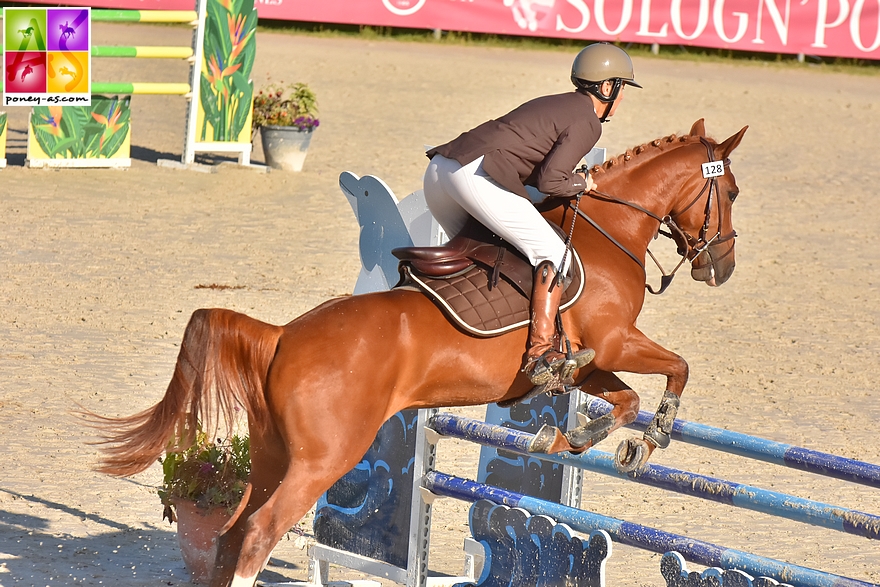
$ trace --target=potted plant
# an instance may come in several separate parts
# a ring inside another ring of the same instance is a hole
[[[196,431],[194,445],[182,451],[169,451],[161,461],[164,475],[163,486],[157,491],[164,507],[163,518],[178,524],[178,539],[184,561],[195,584],[209,581],[216,554],[216,541],[220,531],[240,503],[250,471],[249,440],[247,436],[234,435],[227,439],[210,440],[207,434],[200,429]]]
[[[284,87],[274,83],[258,92],[253,101],[253,132],[260,128],[262,146],[267,164],[273,168],[291,171],[301,171],[314,128],[319,127],[317,100],[313,91],[305,83],[295,83]]]

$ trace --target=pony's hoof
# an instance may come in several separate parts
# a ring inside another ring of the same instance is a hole
[[[615,469],[619,472],[624,474],[628,474],[636,472],[642,469],[646,464],[651,453],[651,449],[645,441],[639,438],[632,438],[622,441],[616,452],[614,462]]]
[[[567,451],[577,453],[581,452],[586,449],[572,446],[567,437],[558,428],[545,424],[538,432],[528,446],[529,453],[555,454]]]
[[[533,453],[542,453],[547,454],[557,439],[557,435],[560,434],[559,430],[555,427],[545,424],[544,424],[537,433],[529,444],[528,448],[528,452]]]
[[[609,413],[565,433],[565,435],[572,447],[579,448],[594,446],[606,438],[615,421],[614,416]]]

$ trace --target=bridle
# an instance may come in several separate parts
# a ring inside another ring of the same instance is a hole
[[[703,187],[693,200],[682,210],[662,217],[639,205],[595,189],[586,194],[593,198],[624,205],[639,211],[657,221],[661,227],[665,226],[668,232],[659,227],[657,233],[675,241],[681,259],[671,272],[667,273],[650,250],[646,251],[661,272],[661,287],[655,291],[650,284],[644,285],[649,293],[656,295],[663,293],[671,283],[675,274],[686,260],[691,262],[703,253],[709,254],[708,249],[710,245],[722,243],[736,238],[735,230],[723,236],[721,230],[723,222],[717,176],[707,177]],[[624,246],[579,208],[582,193],[568,206],[574,213],[566,244],[570,248],[576,218],[579,216],[588,222],[601,234],[635,261],[645,271],[645,263]],[[693,207],[708,192],[704,213],[704,221],[697,238],[678,226],[677,219]],[[710,220],[713,206],[713,191],[718,210],[718,228],[715,234],[709,237]],[[712,146],[704,137],[700,137],[701,143],[706,147],[709,163],[714,162]],[[721,162],[725,169],[730,166],[730,159],[726,158]],[[726,257],[733,248],[717,259],[712,259],[712,264]],[[586,165],[578,171],[587,172]]]
[[[737,236],[735,230],[726,235],[721,235],[721,227],[723,223],[722,210],[720,203],[720,195],[716,176],[707,179],[702,189],[692,201],[681,211],[668,217],[672,220],[671,224],[664,222],[671,230],[675,230],[679,237],[684,239],[689,250],[685,252],[679,243],[679,254],[687,257],[688,260],[692,260],[707,250],[712,243],[719,244],[735,238]],[[674,222],[675,217],[679,217],[696,204],[708,189],[709,193],[706,202],[704,222],[701,228],[698,239],[684,231]],[[718,203],[718,230],[712,237],[707,239],[713,200],[712,195],[714,190],[715,199]],[[712,148],[705,138],[700,137],[700,141],[706,146],[710,163],[713,157]],[[731,164],[728,157],[721,162],[725,168]],[[670,238],[676,238],[671,234],[661,233]]]

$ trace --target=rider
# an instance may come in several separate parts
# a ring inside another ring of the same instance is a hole
[[[498,119],[486,122],[443,145],[431,149],[426,153],[431,160],[424,178],[424,191],[429,209],[448,235],[455,236],[471,216],[513,245],[529,259],[535,269],[531,306],[531,324],[522,369],[534,385],[546,385],[558,389],[574,370],[592,361],[595,353],[590,349],[580,349],[567,358],[563,352],[555,324],[563,288],[557,286],[557,272],[565,273],[568,267],[558,267],[564,261],[566,245],[530,201],[526,186],[532,186],[548,197],[573,198],[596,187],[589,173],[574,171],[581,159],[594,147],[601,135],[601,124],[613,115],[620,103],[625,85],[641,86],[635,83],[631,58],[621,49],[608,43],[595,43],[581,50],[573,62],[571,75],[576,91],[532,99]]]

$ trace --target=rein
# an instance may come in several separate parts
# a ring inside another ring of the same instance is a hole
[[[727,235],[721,235],[722,219],[720,201],[718,207],[719,211],[718,230],[715,235],[707,239],[712,209],[713,189],[717,201],[719,196],[717,177],[709,177],[697,196],[681,211],[662,217],[637,204],[597,190],[592,190],[586,194],[593,198],[623,205],[634,209],[648,216],[667,228],[668,232],[658,228],[658,233],[676,242],[681,259],[673,270],[668,275],[649,248],[647,252],[662,274],[660,288],[655,291],[650,284],[645,284],[647,291],[654,295],[662,294],[670,285],[676,273],[686,260],[691,261],[705,252],[711,244],[725,242],[736,237],[735,231]],[[627,255],[646,272],[645,263],[611,235],[579,208],[580,194],[575,201],[568,206],[575,214],[572,219],[571,227],[566,245],[570,246],[575,219],[578,215],[585,220],[607,239]],[[676,219],[693,207],[708,190],[708,195],[704,212],[705,218],[698,238],[693,237],[679,226]],[[704,137],[700,137],[701,143],[706,147],[709,161],[713,161],[712,146]],[[731,161],[726,158],[723,162],[724,167],[728,167]],[[687,249],[683,249],[682,244],[686,245]]]

